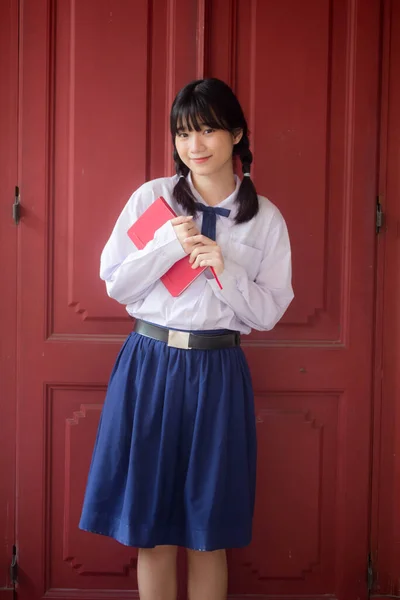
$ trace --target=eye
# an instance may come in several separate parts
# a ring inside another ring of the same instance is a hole
[[[179,138],[183,139],[188,137],[188,134],[184,132],[179,132],[175,135]]]
[[[206,128],[205,130],[204,128],[204,133],[208,135],[209,134],[213,133],[215,130],[211,128]]]

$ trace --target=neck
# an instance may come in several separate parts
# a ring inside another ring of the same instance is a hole
[[[235,191],[236,185],[233,169],[232,167],[229,171],[227,170],[223,173],[219,172],[212,175],[199,175],[192,172],[191,177],[193,185],[196,190],[207,204],[211,206],[215,206],[221,202],[229,196]]]

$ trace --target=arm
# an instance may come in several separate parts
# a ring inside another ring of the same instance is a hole
[[[254,282],[250,280],[244,267],[229,259],[225,260],[224,270],[219,277],[223,288],[222,291],[211,277],[208,282],[216,296],[223,302],[228,305],[245,324],[257,330],[271,330],[283,315],[294,296],[291,283],[291,254],[290,243],[286,225],[282,216],[278,210],[272,218],[268,233],[263,259]]]
[[[154,194],[149,184],[145,184],[132,195],[119,217],[112,233],[101,255],[100,276],[106,283],[108,295],[124,305],[137,301],[146,296],[150,289],[169,269],[176,262],[186,255],[170,220],[157,230],[154,237],[143,250],[138,250],[130,239],[127,233],[129,228],[148,207],[154,199]]]

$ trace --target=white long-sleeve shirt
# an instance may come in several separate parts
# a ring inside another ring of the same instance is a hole
[[[216,240],[221,248],[226,268],[219,277],[222,291],[208,269],[203,273],[178,297],[171,296],[159,278],[176,262],[186,256],[170,222],[163,225],[143,250],[138,250],[128,236],[128,229],[156,198],[163,196],[177,214],[184,214],[183,209],[176,203],[172,193],[178,177],[161,178],[146,183],[133,193],[119,217],[112,233],[101,255],[100,277],[105,281],[109,296],[126,305],[128,313],[133,317],[175,329],[196,330],[231,329],[246,334],[253,329],[270,331],[281,318],[294,296],[291,283],[291,250],[286,224],[280,212],[274,204],[264,197],[259,196],[260,211],[251,221],[238,225],[233,221],[237,211],[235,200],[240,183],[236,177],[236,190],[217,206],[231,210],[229,217],[217,216]],[[188,181],[194,195],[199,202],[205,203],[193,186],[189,174]],[[194,221],[200,232],[203,213],[199,213]]]

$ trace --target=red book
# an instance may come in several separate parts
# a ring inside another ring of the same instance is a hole
[[[148,242],[152,240],[156,231],[166,222],[177,216],[164,198],[158,197],[128,230],[128,235],[139,250],[144,248]],[[208,267],[199,267],[194,270],[189,262],[189,255],[176,262],[161,278],[161,280],[172,296],[177,297]],[[219,285],[218,279],[212,269],[214,275]]]

